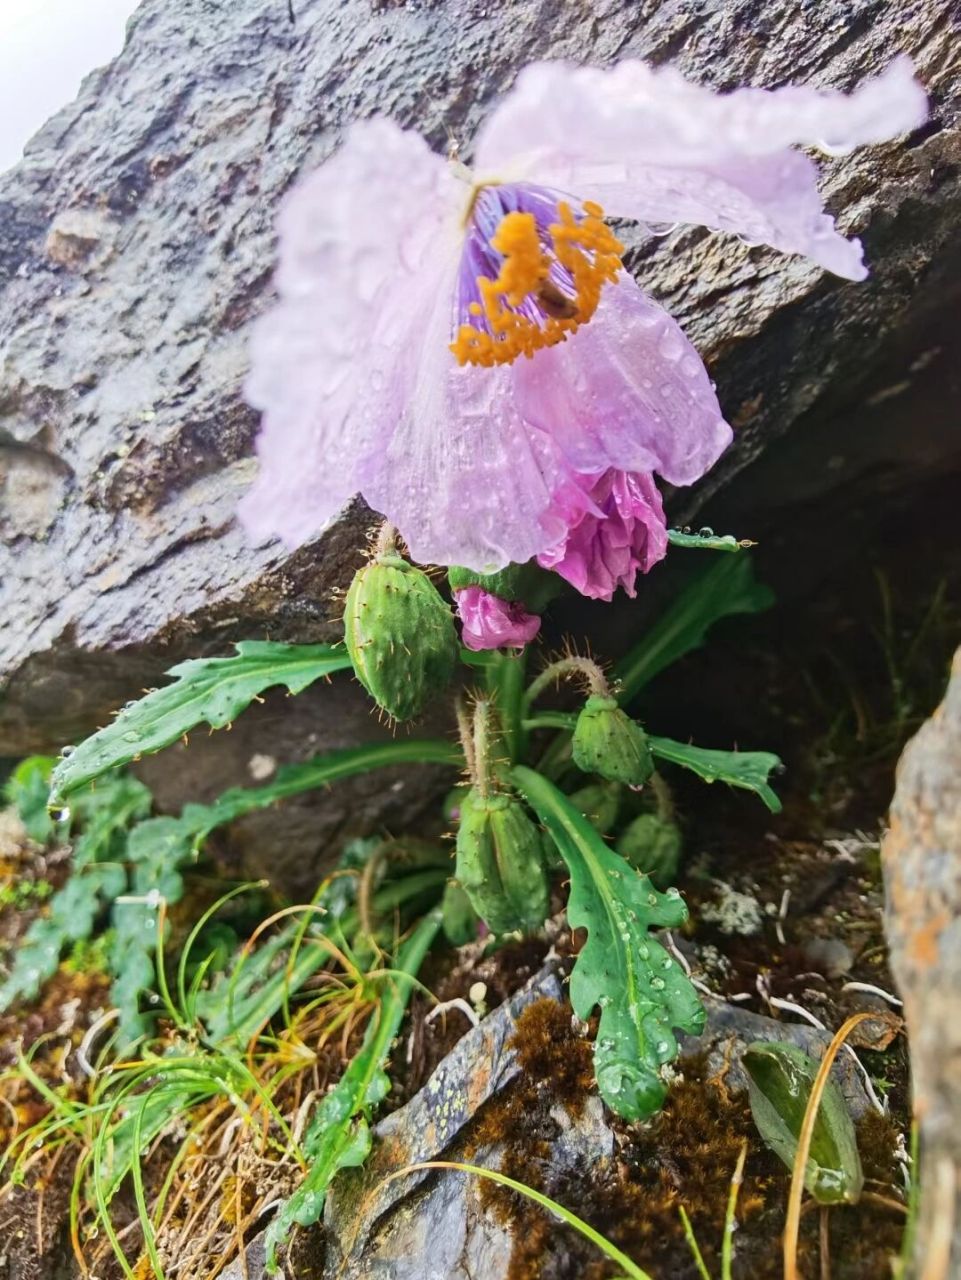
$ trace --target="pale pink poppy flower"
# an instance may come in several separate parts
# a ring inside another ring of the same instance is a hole
[[[713,464],[732,438],[702,362],[675,322],[621,269],[620,247],[604,217],[622,217],[650,224],[696,223],[809,259],[853,281],[865,276],[860,244],[838,234],[817,193],[817,166],[795,143],[837,150],[891,138],[925,119],[925,98],[905,58],[849,94],[810,87],[743,89],[721,95],[687,82],[675,71],[628,60],[606,70],[549,63],[528,67],[479,132],[471,171],[432,152],[422,138],[382,118],[353,126],[336,154],[294,188],[279,217],[278,303],[255,327],[247,396],[263,413],[259,475],[243,503],[243,519],[256,537],[279,536],[292,547],[318,532],[356,492],[400,529],[415,560],[488,571],[568,548],[556,565],[575,555],[581,535],[565,523],[563,492],[588,487],[610,471],[690,485]],[[651,555],[632,536],[632,559]],[[608,576],[621,582],[630,575],[611,566]]]

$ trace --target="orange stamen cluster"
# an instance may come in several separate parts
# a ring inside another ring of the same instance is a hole
[[[577,220],[567,202],[558,203],[559,221],[549,226],[550,245],[542,243],[533,213],[509,211],[501,220],[489,244],[504,258],[496,279],[477,277],[481,301],[471,303],[469,313],[487,322],[483,328],[467,323],[461,324],[450,348],[460,363],[487,366],[510,363],[520,355],[531,357],[536,350],[561,342],[594,315],[604,285],[614,281],[620,268],[623,247],[603,220],[603,209],[593,201],[583,203],[584,216]],[[565,267],[572,280],[573,298],[561,293],[549,280],[552,258]],[[536,319],[517,310],[530,298],[535,303]]]

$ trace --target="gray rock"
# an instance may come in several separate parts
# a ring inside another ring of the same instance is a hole
[[[708,1053],[708,1069],[713,1073],[724,1072],[727,1086],[734,1090],[747,1089],[747,1078],[740,1060],[743,1053],[752,1043],[759,1041],[777,1041],[789,1043],[803,1050],[817,1061],[833,1039],[831,1034],[804,1023],[777,1020],[720,1000],[706,999],[707,1020],[704,1032],[699,1036],[682,1036],[681,1061],[697,1054]],[[842,1051],[835,1060],[831,1075],[841,1089],[854,1119],[860,1119],[873,1105],[865,1089],[862,1077],[852,1057]]]
[[[437,149],[453,131],[470,159],[470,137],[491,102],[531,58],[567,57],[604,63],[627,55],[674,63],[695,79],[720,87],[802,80],[849,87],[905,50],[913,55],[935,98],[933,122],[906,143],[866,149],[824,165],[824,193],[846,231],[863,235],[874,272],[870,283],[852,287],[797,261],[698,230],[645,240],[627,229],[629,267],[678,316],[711,365],[738,441],[687,512],[796,423],[801,427],[787,467],[793,501],[826,491],[838,505],[864,476],[901,488],[957,458],[958,443],[944,383],[955,363],[948,338],[931,339],[931,321],[950,304],[958,279],[958,62],[950,56],[956,32],[947,0],[831,0],[817,5],[737,0],[691,6],[630,0],[513,0],[507,23],[502,6],[473,0],[399,5],[358,0],[294,0],[294,22],[282,0],[146,0],[130,22],[126,46],[32,142],[22,163],[0,179],[0,605],[0,753],[17,754],[75,742],[184,655],[221,652],[242,636],[319,640],[337,635],[335,591],[349,580],[368,515],[358,507],[298,554],[247,546],[234,520],[235,502],[250,480],[255,416],[241,400],[248,321],[270,301],[274,211],[295,176],[330,154],[346,122],[380,112],[421,129]],[[343,679],[335,712],[325,690],[270,704],[225,735],[197,736],[185,758],[163,757],[145,773],[169,807],[243,779],[235,763],[265,748],[287,760],[371,731],[367,700]],[[281,878],[330,863],[339,831],[410,818],[385,786],[359,797],[346,787],[324,800],[324,828],[312,832],[308,805],[257,830],[256,840]],[[751,490],[784,520],[783,487],[773,481]]]
[[[359,1280],[505,1280],[513,1244],[511,1230],[484,1206],[479,1178],[448,1170],[420,1172],[390,1182],[384,1179],[409,1164],[432,1160],[461,1160],[470,1126],[488,1102],[518,1075],[514,1056],[505,1049],[520,1010],[536,998],[562,995],[556,974],[548,968],[459,1042],[418,1095],[376,1127],[374,1152],[363,1171],[342,1173],[335,1181],[324,1218],[329,1249],[324,1277]],[[739,1055],[755,1040],[784,1040],[818,1057],[831,1037],[810,1026],[780,1022],[718,1001],[711,1001],[704,1035],[683,1038],[680,1062],[706,1054],[709,1072],[724,1075],[727,1088],[736,1091],[747,1087]],[[556,1101],[549,1108],[555,1127],[542,1175],[545,1188],[564,1184],[569,1203],[577,1204],[576,1186],[594,1183],[614,1158],[617,1139],[598,1096],[592,1094],[580,1114],[573,1116]],[[842,1055],[833,1072],[856,1119],[871,1106],[854,1064]],[[504,1152],[500,1145],[468,1148],[470,1163],[498,1169]],[[558,1237],[557,1252],[567,1248]]]
[[[328,1234],[328,1272],[345,1280],[468,1280],[505,1273],[512,1246],[510,1231],[481,1209],[477,1181],[455,1171],[419,1172],[377,1187],[383,1178],[408,1165],[443,1158],[488,1101],[517,1076],[516,1054],[507,1047],[523,1009],[540,998],[562,999],[561,984],[554,967],[547,967],[457,1043],[412,1101],[375,1126],[375,1151],[361,1175],[339,1177],[326,1204],[325,1223]],[[555,1155],[558,1160],[574,1159],[598,1143],[583,1144],[573,1135]],[[484,1148],[472,1153],[471,1162],[496,1165],[496,1149]],[[596,1123],[601,1123],[601,1106],[595,1109]]]
[[[890,948],[891,966],[904,1002],[911,1057],[914,1113],[920,1126],[921,1152],[920,1185],[922,1190],[913,1275],[937,1274],[954,1277],[961,1273],[961,1085],[957,1068],[961,1050],[961,650],[957,651],[945,700],[908,744],[900,760],[889,829],[881,845],[886,891],[885,928]]]

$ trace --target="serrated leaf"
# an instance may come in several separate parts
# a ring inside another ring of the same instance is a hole
[[[745,1050],[741,1060],[747,1076],[752,1115],[762,1139],[782,1160],[788,1168],[793,1168],[805,1112],[820,1064],[796,1046],[782,1042],[755,1042]],[[820,1204],[857,1203],[863,1187],[863,1174],[854,1126],[840,1089],[829,1077],[821,1098],[814,1126],[805,1175],[805,1187]]]
[[[398,952],[393,965],[393,975],[386,987],[376,1015],[369,1025],[361,1048],[336,1086],[319,1103],[304,1138],[303,1147],[309,1163],[308,1171],[298,1189],[284,1202],[269,1226],[266,1237],[267,1270],[276,1271],[276,1252],[294,1225],[307,1226],[319,1220],[333,1176],[342,1168],[362,1164],[370,1148],[369,1113],[389,1093],[390,1081],[384,1068],[407,1005],[417,972],[440,927],[440,913],[437,909],[424,917]]]
[[[627,704],[660,671],[703,643],[710,628],[724,617],[736,614],[758,612],[770,607],[774,599],[771,589],[756,582],[750,557],[746,555],[725,556],[688,585],[654,624],[639,643],[617,665],[615,670],[621,703]]]
[[[73,865],[75,869],[94,863],[123,860],[126,856],[127,833],[132,823],[145,819],[151,810],[153,799],[150,790],[136,778],[124,775],[108,779],[76,798],[73,808],[73,821],[81,827],[73,842]]]
[[[529,768],[517,766],[512,777],[554,841],[569,870],[571,886],[567,912],[570,925],[587,929],[587,940],[578,955],[570,980],[570,999],[576,1015],[585,1021],[597,1006],[601,1011],[595,1046],[595,1073],[600,1093],[612,1110],[631,1121],[646,1118],[660,1107],[666,1092],[660,1069],[676,1057],[678,1049],[674,1028],[697,1034],[703,1027],[705,1013],[695,990],[681,968],[649,931],[653,928],[675,928],[685,921],[688,912],[676,888],[662,893],[605,843],[589,822],[551,782]]]
[[[126,887],[127,877],[123,863],[126,831],[130,823],[149,811],[152,799],[148,788],[134,778],[118,777],[80,799],[73,816],[73,823],[78,829],[74,836],[71,876],[49,900],[46,915],[32,923],[18,948],[13,968],[0,989],[0,1009],[20,998],[34,999],[43,983],[56,973],[61,953],[70,946],[91,936],[97,918]],[[38,766],[30,772],[33,803],[40,805],[38,781],[46,793],[48,773],[43,758],[32,758]]]
[[[155,752],[174,742],[203,722],[218,730],[231,722],[264,690],[282,684],[294,695],[321,677],[351,666],[344,647],[295,645],[257,641],[238,642],[235,656],[188,660],[170,669],[175,681],[122,708],[112,723],[92,735],[58,762],[52,774],[50,804],[59,806],[66,796],[97,777],[144,754]]]
[[[758,795],[771,812],[778,813],[782,807],[780,800],[768,783],[768,778],[773,771],[783,771],[783,763],[776,754],[768,752],[728,751],[707,749],[665,738],[649,737],[648,743],[653,754],[659,758],[692,770],[709,783],[720,781],[732,786],[749,790]]]

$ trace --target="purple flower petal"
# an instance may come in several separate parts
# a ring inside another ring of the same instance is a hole
[[[258,446],[260,474],[240,507],[244,523],[254,537],[278,536],[293,547],[316,532],[361,488],[360,478],[371,455],[380,452],[384,432],[405,408],[409,366],[415,357],[425,312],[451,293],[462,236],[460,224],[468,188],[420,137],[381,119],[352,127],[341,150],[292,189],[279,216],[278,304],[255,324],[251,349],[252,368],[245,390],[249,402],[264,411]]]
[[[507,602],[477,586],[469,586],[454,593],[457,609],[462,622],[462,639],[465,646],[472,651],[478,651],[506,647],[522,648],[532,641],[540,630],[541,620],[537,615],[528,614],[520,602]]]
[[[926,118],[926,99],[907,58],[898,58],[880,75],[849,95],[826,89],[790,86],[771,90],[745,88],[721,95],[686,81],[673,68],[653,69],[638,61],[624,61],[610,69],[578,68],[560,62],[529,66],[483,128],[476,147],[479,170],[512,173],[601,204],[607,214],[657,223],[689,222],[735,233],[754,243],[765,243],[783,251],[802,253],[829,270],[857,280],[864,276],[859,243],[839,236],[823,210],[816,186],[817,169],[809,159],[787,149],[796,144],[820,145],[831,151],[882,141],[917,126]]]
[[[668,540],[661,497],[650,475],[609,470],[597,475],[577,475],[555,497],[555,512],[568,526],[566,536],[537,560],[540,565],[561,575],[585,596],[610,601],[619,586],[633,599],[637,572],[645,573],[667,553]]]
[[[532,361],[520,361],[514,366],[518,409],[529,422],[551,434],[574,470],[594,473],[612,466],[624,471],[657,472],[674,485],[691,484],[713,465],[732,439],[731,429],[723,419],[716,395],[699,355],[670,315],[644,294],[629,275],[605,290],[595,317],[562,346],[543,350]]]

